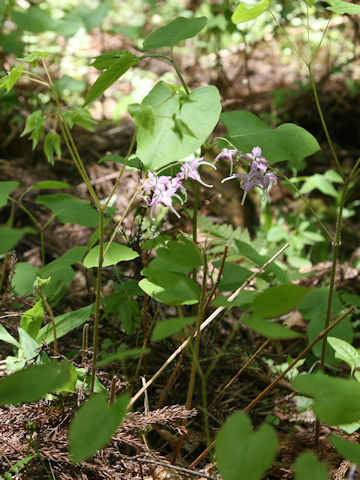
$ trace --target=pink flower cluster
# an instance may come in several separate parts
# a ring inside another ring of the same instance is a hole
[[[203,160],[203,157],[193,159],[193,160],[182,165],[180,171],[175,177],[165,176],[158,176],[156,173],[148,172],[148,176],[144,183],[142,191],[143,193],[142,200],[146,207],[151,207],[151,216],[153,219],[153,212],[156,205],[161,205],[167,207],[178,217],[180,216],[173,206],[172,203],[174,198],[178,199],[182,205],[184,203],[183,199],[176,193],[180,191],[184,194],[186,202],[187,196],[184,184],[188,179],[193,179],[207,187],[212,187],[212,186],[202,182],[198,169],[201,165],[208,165],[213,168],[217,168],[212,164]]]

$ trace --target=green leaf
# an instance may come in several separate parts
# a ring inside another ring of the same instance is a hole
[[[2,341],[10,344],[17,348],[20,348],[20,344],[18,342],[6,329],[1,323],[0,325],[0,341]]]
[[[26,331],[28,335],[35,339],[38,334],[44,318],[44,312],[42,302],[41,300],[38,300],[33,307],[28,310],[22,315],[20,323],[20,327],[25,331]]]
[[[27,118],[26,122],[25,127],[21,135],[21,137],[31,132],[31,134],[29,138],[33,140],[32,148],[34,149],[39,141],[43,138],[44,130],[43,124],[46,120],[46,116],[42,114],[41,110],[36,110]]]
[[[323,175],[318,174],[314,174],[308,178],[300,188],[300,193],[305,194],[310,192],[316,189],[320,190],[323,193],[330,196],[337,197],[337,193],[332,183]]]
[[[65,313],[55,317],[56,333],[58,339],[74,329],[87,321],[92,313],[94,312],[95,308],[94,304],[92,304],[74,311]],[[48,344],[53,342],[53,331],[51,322],[41,328],[37,336],[36,341],[40,343],[44,342]]]
[[[108,88],[114,83],[128,70],[133,66],[138,63],[139,59],[135,57],[132,54],[128,53],[123,56],[111,64],[109,68],[99,76],[95,82],[90,89],[85,101],[85,106],[87,105],[102,95],[107,88]]]
[[[0,182],[0,208],[6,205],[8,201],[8,198],[10,194],[19,184],[18,182],[14,181],[4,181]]]
[[[131,155],[127,163],[127,167],[133,168],[141,170],[144,170],[144,165],[136,155]],[[125,158],[118,155],[109,154],[99,160],[98,163],[103,163],[107,161],[121,163],[123,164],[125,162]]]
[[[97,451],[106,445],[124,418],[130,398],[128,394],[124,394],[118,398],[114,404],[109,406],[106,394],[96,394],[89,398],[79,409],[70,427],[69,442],[69,449],[74,463],[84,461]]]
[[[146,167],[151,170],[159,168],[177,160],[182,159],[196,151],[204,142],[212,132],[218,120],[221,109],[220,98],[217,88],[213,86],[200,87],[191,92],[186,102],[182,102],[184,98],[161,80],[144,99],[142,104],[151,106],[155,113],[155,123],[153,136],[149,134],[143,127],[139,127],[137,137],[137,155]],[[192,133],[184,132],[182,139],[173,129],[174,123],[173,117],[175,113],[187,126]]]
[[[235,239],[235,243],[239,253],[247,258],[253,262],[259,267],[263,265],[268,259],[268,257],[262,255],[248,243]],[[286,273],[280,266],[273,262],[267,266],[265,272],[272,272],[279,281],[283,283],[288,283],[289,279]]]
[[[139,255],[138,253],[126,246],[113,242],[112,242],[107,252],[103,262],[103,267],[114,265],[122,261],[128,261],[138,257]],[[83,265],[87,268],[97,267],[98,265],[100,246],[98,245],[91,249],[89,253],[85,257],[83,261]],[[104,252],[108,245],[109,242],[104,242]]]
[[[94,131],[93,124],[97,123],[93,118],[91,114],[86,108],[77,107],[64,112],[65,119],[71,129],[75,125],[80,126],[90,131]]]
[[[352,376],[356,368],[360,366],[360,352],[356,349],[349,343],[335,337],[327,337],[328,342],[335,351],[335,357],[343,361],[349,365],[351,369],[351,374]]]
[[[154,112],[153,108],[149,105],[144,105],[136,103],[128,105],[128,111],[131,116],[138,127],[141,126],[145,130],[152,134],[153,134],[155,125]]]
[[[139,284],[140,288],[146,293],[160,302],[170,305],[180,305],[185,304],[189,305],[198,303],[200,296],[200,291],[198,285],[192,280],[184,274],[180,273],[151,271],[151,276],[140,281]]]
[[[108,14],[111,7],[110,2],[102,0],[99,4],[98,7],[92,10],[89,9],[88,13],[82,17],[83,22],[86,30],[90,31],[97,27],[101,25]]]
[[[149,354],[151,350],[148,348],[133,348],[131,349],[123,350],[107,356],[101,360],[96,363],[97,367],[103,367],[113,362],[118,361],[123,361],[128,358],[137,358],[143,355]]]
[[[17,295],[26,295],[30,294],[33,290],[33,285],[36,278],[36,274],[37,270],[34,266],[26,262],[18,262],[15,267],[15,271],[14,275],[11,280],[11,285]]]
[[[59,393],[74,393],[75,391],[76,384],[77,380],[77,371],[75,367],[71,362],[64,358],[63,362],[66,362],[68,366],[69,376],[69,380],[58,389],[54,392]]]
[[[168,337],[183,330],[183,328],[196,322],[197,317],[179,317],[177,318],[173,318],[157,322],[154,329],[152,333],[151,340],[154,341],[158,341]]]
[[[59,160],[60,157],[61,159],[61,154],[60,137],[58,134],[49,132],[46,136],[44,142],[44,151],[46,155],[48,162],[52,165],[54,165],[54,152]]]
[[[143,46],[144,50],[149,50],[164,47],[172,47],[177,43],[183,40],[196,36],[205,26],[207,22],[207,18],[205,17],[187,18],[183,17],[178,17],[167,25],[159,28],[150,34],[145,40]]]
[[[271,322],[267,320],[261,318],[251,317],[242,318],[242,322],[246,323],[249,327],[258,333],[266,337],[276,339],[289,339],[302,337],[303,336],[299,333],[289,329],[277,323]]]
[[[0,80],[0,91],[2,88],[6,88],[7,92],[8,93],[12,88],[23,73],[24,65],[19,65],[21,66],[11,69],[11,70],[7,75]]]
[[[19,337],[19,342],[21,346],[22,351],[26,361],[28,362],[34,359],[38,354],[39,350],[42,346],[34,340],[26,331],[19,327],[18,329]]]
[[[13,22],[17,24],[20,29],[34,33],[39,33],[51,30],[55,30],[57,26],[57,22],[52,19],[46,12],[45,10],[40,8],[36,6],[32,6],[24,12],[13,10],[11,14]]]
[[[99,214],[88,202],[81,200],[69,194],[62,193],[60,194],[41,195],[36,199],[36,203],[44,205],[51,210],[60,222],[65,223],[72,223],[92,227],[97,227],[99,223]]]
[[[230,291],[236,289],[243,284],[246,279],[251,276],[253,272],[239,265],[225,262],[222,277],[219,286],[219,290],[226,291]]]
[[[62,362],[58,363],[53,362],[46,364],[32,366],[0,379],[0,405],[13,404],[36,401],[42,398],[47,394],[59,388],[69,380],[69,370],[67,362]]]
[[[288,312],[296,307],[301,301],[312,289],[292,284],[286,284],[268,288],[268,289],[257,295],[253,302],[253,313],[258,316],[269,318],[279,316]]]
[[[46,180],[48,181],[41,181],[36,183],[31,186],[31,190],[38,189],[67,189],[72,187],[68,184],[63,182],[51,180]]]
[[[327,0],[326,1],[331,6],[326,8],[331,11],[340,15],[345,14],[360,14],[360,5],[352,3],[347,1],[339,0]]]
[[[106,52],[96,57],[91,66],[96,68],[99,70],[103,70],[109,68],[117,59],[121,58],[128,53],[130,53],[126,50],[113,50],[115,51]]]
[[[157,254],[157,258],[164,264],[166,264],[166,269],[170,271],[182,273],[189,273],[192,269],[200,267],[202,264],[202,260],[201,255],[195,246],[191,242],[187,241],[184,243],[177,241],[169,241],[165,247],[158,248],[156,252]],[[155,261],[152,261],[147,268],[151,268]]]
[[[223,480],[260,480],[274,459],[278,448],[278,440],[275,431],[271,426],[264,424],[253,434],[251,430],[251,422],[245,413],[241,412],[236,412],[230,416],[220,430],[217,436],[215,447],[217,463]]]
[[[304,297],[298,306],[298,310],[305,319],[310,321],[308,328],[308,342],[310,343],[325,327],[325,319],[327,307],[329,291],[328,287],[314,288],[309,294]],[[351,322],[351,318],[346,318],[332,330],[331,335],[351,343],[354,337],[353,330]],[[340,314],[342,305],[338,294],[335,292],[333,296],[332,308],[331,310],[332,318]],[[336,363],[333,349],[327,344],[326,351],[326,355],[325,360],[327,364],[332,364]],[[320,359],[322,352],[322,345],[319,341],[312,349],[313,353]]]
[[[340,455],[351,462],[355,464],[360,465],[360,445],[352,441],[348,441],[344,439],[338,437],[334,435],[327,436],[327,438],[333,445]]]
[[[302,394],[309,395],[315,398],[313,409],[316,415],[320,420],[329,425],[338,425],[356,422],[360,420],[360,383],[351,379],[336,378],[328,376],[320,372],[313,374],[302,374],[297,376],[292,382],[293,387]]]
[[[328,480],[329,476],[328,467],[324,464],[319,462],[315,454],[311,452],[305,452],[298,457],[295,463],[295,480]]]
[[[239,294],[233,301],[229,302],[225,296],[219,295],[216,297],[212,303],[212,305],[216,307],[223,306],[227,308],[240,307],[247,310],[252,303],[254,299],[259,293],[256,291],[242,290]]]
[[[7,252],[16,246],[16,245],[22,238],[26,233],[35,233],[32,228],[27,227],[19,229],[15,229],[8,227],[4,226],[0,226],[0,254]]]
[[[37,62],[50,56],[49,55],[49,54],[37,51],[35,52],[33,52],[25,57],[21,58],[18,58],[18,60],[28,63],[33,67],[35,67]]]
[[[265,0],[260,3],[253,5],[253,2],[249,4],[247,1],[243,1],[237,8],[233,14],[231,18],[232,22],[236,24],[243,23],[251,20],[255,18],[267,10],[272,2],[272,0]]]
[[[238,111],[228,112],[221,114],[220,120],[226,127],[229,133],[229,139],[234,145],[238,149],[245,153],[250,152],[254,146],[260,146],[262,150],[262,155],[268,160],[270,164],[286,160],[300,161],[306,157],[313,154],[320,149],[318,142],[311,134],[304,129],[294,124],[287,123],[273,129],[263,122],[253,114],[243,110]]]

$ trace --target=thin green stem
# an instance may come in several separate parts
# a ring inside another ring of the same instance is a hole
[[[134,134],[132,138],[131,143],[126,156],[118,177],[112,190],[104,206],[104,209],[106,209],[108,205],[118,186],[124,171],[127,165],[130,156],[133,150],[135,145],[138,128],[137,126],[136,126]]]
[[[40,288],[39,289],[38,287],[37,292],[45,306],[48,313],[50,317],[52,325],[54,340],[54,345],[53,349],[54,353],[54,357],[58,357],[59,356],[58,347],[55,318],[53,311],[45,296]]]
[[[308,64],[308,69],[312,88],[318,112],[324,132],[331,151],[333,157],[336,163],[339,173],[344,180],[345,177],[344,172],[342,167],[340,163],[333,145],[327,126],[322,110],[319,99],[317,89],[312,70],[311,64]]]
[[[196,182],[195,189],[195,194],[194,203],[193,214],[191,219],[192,223],[192,238],[195,245],[196,247],[197,243],[197,226],[198,212],[199,204],[200,190],[200,186],[199,182]],[[196,268],[194,268],[192,274],[194,282],[195,280],[196,282]]]
[[[298,56],[305,64],[307,64],[304,58],[298,49],[292,41],[284,29],[279,22],[274,14],[271,10],[272,9],[268,9],[268,11],[275,21],[277,25],[287,40]]]
[[[140,59],[149,58],[161,58],[170,62],[175,70],[176,73],[187,95],[191,94],[179,69],[172,55],[170,57],[165,55],[157,54],[148,54],[140,57]]]
[[[101,288],[102,272],[104,257],[104,213],[101,208],[99,211],[99,255],[97,271],[96,288],[96,293],[95,316],[93,338],[93,355],[92,359],[91,380],[90,394],[92,395],[94,393],[94,389],[96,374],[96,366],[98,350],[99,334],[100,313],[101,299]]]
[[[323,40],[324,39],[328,29],[331,19],[331,17],[330,17],[324,30],[323,34],[317,47],[314,51],[312,55],[310,62],[311,65],[315,59],[322,44]]]

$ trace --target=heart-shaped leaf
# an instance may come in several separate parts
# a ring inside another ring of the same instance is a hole
[[[325,464],[319,462],[315,454],[311,452],[305,452],[298,457],[295,463],[295,480],[328,480],[328,470]]]
[[[161,340],[170,336],[182,330],[186,326],[195,323],[198,317],[180,317],[178,318],[173,318],[157,322],[153,331],[151,338],[152,341],[156,341]]]
[[[251,432],[251,423],[247,415],[242,412],[237,412],[230,416],[220,430],[217,436],[215,445],[217,462],[223,480],[259,480],[270,466],[275,457],[278,447],[278,439],[275,431],[271,426],[264,424],[254,433]]]
[[[68,361],[59,363],[52,362],[47,364],[32,366],[0,379],[0,405],[13,404],[36,401],[42,398],[48,393],[52,392],[64,385],[70,378]]]
[[[339,0],[327,0],[326,1],[331,6],[326,8],[331,11],[340,15],[345,14],[360,14],[360,5],[352,3],[347,1]]]
[[[255,18],[267,10],[272,2],[272,0],[265,0],[260,3],[253,5],[253,1],[250,5],[246,1],[242,1],[233,14],[231,20],[237,24],[246,22],[251,20]]]
[[[260,120],[257,116],[247,111],[241,110],[239,111],[227,112],[222,114],[220,119],[226,127],[230,135],[229,139],[234,146],[239,150],[245,153],[251,152],[254,146],[260,146],[262,150],[262,155],[268,160],[270,164],[285,160],[290,160],[299,161],[319,150],[320,146],[315,138],[303,128],[291,123],[283,124],[278,127],[273,129]]]
[[[354,380],[341,378],[330,377],[320,372],[313,374],[302,374],[297,376],[292,382],[294,388],[301,393],[314,397],[314,402],[313,409],[318,418],[325,423],[332,425],[339,425],[360,421],[360,383]]]
[[[196,35],[204,28],[207,22],[207,17],[202,17],[192,18],[178,17],[167,25],[162,27],[151,33],[145,40],[143,46],[144,50],[149,50],[164,47],[172,47],[177,43],[183,40],[194,37]]]
[[[122,261],[126,261],[131,260],[138,257],[139,255],[138,253],[126,246],[113,242],[112,242],[109,247],[106,253],[103,263],[103,267],[114,265]],[[84,258],[83,265],[87,268],[92,268],[98,266],[98,262],[100,247],[98,245],[93,248],[90,251]],[[105,241],[104,246],[104,253],[109,243]]]
[[[137,155],[148,170],[157,169],[177,160],[184,158],[198,149],[212,132],[219,118],[221,108],[219,92],[215,86],[209,86],[197,88],[186,97],[168,86],[163,82],[159,82],[144,99],[142,103],[151,106],[155,114],[155,122],[153,134],[149,135],[148,130],[139,126],[137,137]],[[181,135],[177,132],[174,117],[176,117],[177,125],[182,121],[188,128],[181,130]]]
[[[114,404],[109,406],[108,401],[107,394],[96,394],[89,398],[79,409],[70,427],[69,442],[69,448],[74,464],[85,460],[101,448],[109,441],[124,418],[130,398],[128,394],[124,394],[118,398]]]
[[[257,295],[253,302],[253,314],[266,318],[276,317],[288,312],[296,307],[304,297],[306,295],[310,293],[311,289],[297,285],[290,284],[286,284],[268,288],[258,295]]]
[[[146,293],[160,302],[170,305],[180,305],[185,304],[189,305],[198,303],[200,296],[200,291],[198,285],[191,279],[184,274],[164,271],[148,270],[149,278],[142,279],[139,283],[140,288]]]

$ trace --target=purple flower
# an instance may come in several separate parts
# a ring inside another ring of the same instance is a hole
[[[212,164],[203,160],[203,157],[198,157],[200,158],[196,158],[191,161],[184,163],[181,167],[181,173],[177,175],[182,176],[185,182],[188,178],[194,179],[203,185],[210,188],[213,186],[209,185],[202,181],[200,175],[198,171],[198,168],[202,165],[208,165],[215,169],[217,168]]]
[[[253,147],[252,153],[248,153],[245,155],[241,155],[241,158],[245,159],[250,162],[250,170],[248,174],[234,174],[222,180],[222,183],[230,179],[239,178],[241,179],[241,186],[245,192],[242,200],[242,205],[244,202],[248,191],[256,187],[262,188],[264,192],[276,182],[277,178],[275,174],[271,172],[266,172],[269,164],[265,158],[261,156],[261,147]]]
[[[237,155],[241,153],[239,151],[235,149],[231,149],[223,148],[220,154],[215,157],[215,163],[220,159],[222,158],[230,161],[230,162],[232,166],[234,162],[233,157],[235,155]]]

